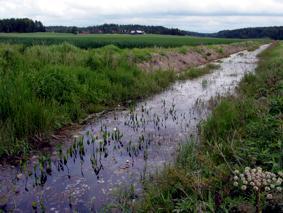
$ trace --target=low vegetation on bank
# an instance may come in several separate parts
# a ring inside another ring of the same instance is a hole
[[[254,50],[259,46],[262,41],[250,41],[248,42],[235,43],[227,45],[222,44],[220,45],[200,45],[195,47],[183,46],[178,48],[166,49],[165,53],[161,47],[160,51],[156,51],[152,53],[149,59],[138,64],[139,68],[145,71],[153,72],[160,70],[172,70],[175,72],[183,72],[191,69],[218,59],[227,57],[235,53],[245,50]]]
[[[215,64],[211,63],[203,67],[197,68],[192,68],[186,71],[179,73],[181,74],[177,77],[181,80],[193,79],[201,76],[207,74],[211,73],[212,71],[220,67],[220,65],[219,64]]]
[[[145,185],[145,194],[143,202],[134,207],[142,212],[257,212],[263,210],[267,212],[282,212],[282,181],[283,159],[282,153],[283,125],[282,115],[283,111],[283,64],[282,60],[283,54],[283,43],[277,43],[260,56],[261,60],[255,74],[249,74],[242,81],[239,87],[237,97],[230,97],[222,99],[209,118],[201,126],[201,140],[199,144],[190,141],[182,146],[175,165],[167,167],[164,172]],[[246,179],[259,178],[268,179],[262,181],[248,182]],[[260,186],[266,183],[265,187]],[[239,173],[243,171],[245,175]]]

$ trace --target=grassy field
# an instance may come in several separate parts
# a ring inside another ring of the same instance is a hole
[[[81,48],[96,48],[111,44],[117,46],[121,48],[133,48],[156,47],[177,47],[185,45],[192,46],[200,45],[201,44],[205,45],[218,44],[228,44],[236,42],[243,41],[238,39],[209,38],[203,38],[184,36],[155,35],[135,35],[103,34],[79,35],[60,33],[0,33],[0,43],[20,44],[29,45],[27,46],[33,45],[44,44],[42,45],[60,44],[66,42]]]
[[[261,61],[255,74],[249,74],[242,81],[239,87],[239,96],[224,98],[215,109],[210,117],[201,125],[201,143],[197,144],[190,141],[181,148],[176,164],[167,168],[163,173],[146,185],[144,201],[135,207],[141,212],[259,212],[263,209],[267,212],[282,212],[282,172],[280,180],[274,185],[266,188],[266,184],[272,182],[269,175],[265,175],[266,183],[256,182],[239,190],[238,183],[237,170],[242,172],[245,167],[261,167],[263,170],[272,172],[276,174],[283,170],[283,149],[282,145],[283,137],[283,60],[283,42],[275,45],[260,56]],[[246,168],[247,173],[252,178],[260,178],[251,175],[253,171]],[[254,171],[261,171],[259,168]],[[265,186],[262,191],[261,186]]]

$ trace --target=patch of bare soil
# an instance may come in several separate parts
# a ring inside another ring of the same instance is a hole
[[[196,66],[202,65],[221,58],[227,57],[232,54],[245,50],[246,48],[245,46],[225,45],[220,45],[214,48],[210,48],[205,46],[197,47],[188,51],[186,54],[179,53],[174,51],[169,52],[165,55],[161,55],[157,54],[152,55],[152,60],[138,64],[139,68],[145,71],[150,72],[161,70],[171,70],[176,72],[180,72]]]

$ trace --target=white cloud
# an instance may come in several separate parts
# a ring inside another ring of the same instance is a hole
[[[21,17],[27,17],[40,20],[46,25],[77,25],[82,26],[106,23],[133,23],[159,25],[164,25],[170,27],[180,27],[184,29],[205,32],[210,32],[228,28],[234,28],[250,26],[254,26],[283,25],[283,0],[239,0],[235,1],[221,0],[146,0],[139,1],[129,0],[124,0],[120,1],[116,0],[60,0],[0,0],[0,18]]]

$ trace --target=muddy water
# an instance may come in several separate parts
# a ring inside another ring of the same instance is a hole
[[[97,211],[106,208],[107,204],[117,202],[117,198],[121,196],[126,189],[129,200],[135,200],[140,196],[142,188],[142,182],[164,166],[174,160],[174,155],[181,142],[197,139],[197,127],[200,121],[208,116],[212,98],[233,93],[236,86],[244,75],[255,70],[257,61],[256,55],[268,47],[265,45],[252,52],[244,51],[219,61],[220,68],[210,74],[194,80],[176,83],[168,90],[134,106],[127,110],[116,110],[103,115],[86,125],[79,135],[75,135],[73,143],[63,148],[58,147],[52,156],[39,157],[35,156],[27,162],[23,162],[21,166],[15,168],[5,164],[0,167],[0,209],[7,210],[16,210],[16,212],[29,212],[35,209],[39,211],[43,209],[48,212],[71,212],[77,209],[81,212]]]

